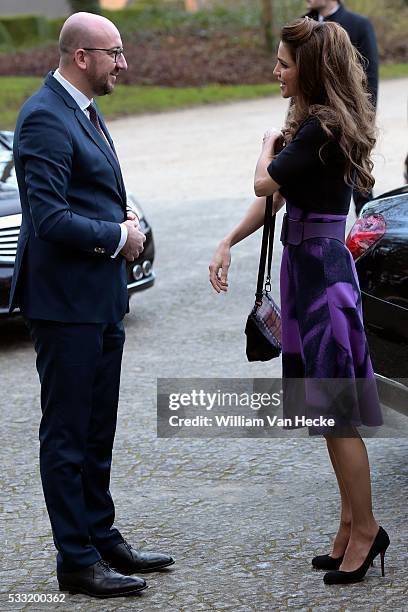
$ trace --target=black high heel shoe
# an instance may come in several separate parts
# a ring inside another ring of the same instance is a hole
[[[340,558],[335,558],[330,555],[321,555],[317,556],[312,559],[312,564],[315,569],[322,570],[338,570],[344,558],[344,553]],[[371,561],[371,566],[374,566],[373,561]]]
[[[384,555],[390,543],[389,537],[386,531],[380,526],[376,536],[366,558],[360,567],[352,571],[332,571],[325,574],[323,579],[325,584],[345,584],[362,581],[370,565],[375,557],[379,554],[381,555],[381,564],[382,576],[384,576]]]
[[[327,555],[321,555],[315,556],[312,560],[312,564],[315,569],[324,570],[338,570],[341,564],[344,557],[344,553],[340,558],[335,558],[330,555],[326,554]]]

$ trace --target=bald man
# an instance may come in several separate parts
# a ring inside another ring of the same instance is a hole
[[[18,306],[28,325],[37,355],[37,368],[41,384],[40,467],[43,489],[57,551],[57,576],[60,589],[100,597],[131,595],[147,588],[144,579],[129,576],[134,573],[160,569],[175,563],[169,555],[135,551],[113,525],[115,510],[109,488],[113,441],[115,433],[124,335],[123,318],[128,309],[126,260],[133,261],[143,249],[144,238],[135,215],[127,211],[126,194],[119,163],[111,137],[93,99],[112,92],[122,71],[127,69],[119,32],[109,20],[95,14],[77,13],[67,19],[60,33],[60,62],[58,70],[49,73],[42,87],[22,107],[17,122],[14,141],[14,157],[22,209],[22,221],[11,293],[10,310]]]

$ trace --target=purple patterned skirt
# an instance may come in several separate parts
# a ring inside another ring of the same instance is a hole
[[[315,419],[309,429],[309,434],[353,435],[356,426],[380,426],[383,422],[374,375],[363,325],[361,297],[356,269],[351,254],[345,245],[338,240],[326,238],[311,238],[296,246],[289,244],[284,247],[281,266],[280,284],[281,294],[283,386],[283,416],[291,420],[291,427],[302,426],[303,419]],[[318,219],[322,222],[343,220],[346,216],[311,213],[306,213],[287,203],[290,218],[306,220]],[[327,426],[327,419],[334,419],[335,425]]]

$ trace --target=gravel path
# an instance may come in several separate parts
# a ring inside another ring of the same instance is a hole
[[[156,377],[269,377],[280,373],[280,363],[250,364],[245,360],[243,326],[253,299],[260,236],[254,236],[235,249],[229,295],[217,296],[209,290],[207,266],[216,242],[241,215],[250,200],[253,169],[265,126],[282,124],[286,103],[275,98],[116,121],[110,125],[128,184],[140,200],[153,226],[157,246],[156,287],[132,298],[132,310],[126,319],[127,340],[124,360],[119,422],[115,446],[112,487],[117,509],[117,525],[134,546],[172,552],[177,562],[172,570],[147,576],[151,588],[138,598],[103,601],[68,595],[64,604],[9,603],[9,593],[58,594],[54,570],[54,550],[39,479],[38,460],[39,387],[33,350],[20,320],[0,323],[0,365],[1,505],[0,610],[128,610],[196,612],[202,610],[261,611],[403,610],[407,608],[406,502],[408,493],[407,440],[378,438],[368,440],[377,520],[390,532],[391,544],[386,556],[386,577],[381,579],[378,560],[364,582],[347,587],[324,587],[321,573],[310,569],[311,556],[327,551],[336,528],[338,503],[335,482],[322,439],[222,439],[200,440],[156,439]],[[377,193],[400,184],[406,145],[406,96],[408,80],[390,81],[381,85],[379,120],[382,132],[378,149],[386,158],[376,160]]]

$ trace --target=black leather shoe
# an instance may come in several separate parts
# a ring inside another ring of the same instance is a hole
[[[313,567],[317,569],[332,570],[338,570],[342,562],[344,555],[338,558],[335,558],[330,555],[326,554],[327,555],[321,555],[317,556],[312,559],[312,563]]]
[[[124,541],[103,555],[104,559],[113,567],[118,571],[126,575],[138,572],[149,572],[159,570],[175,563],[172,557],[166,554],[147,552],[143,552],[135,550],[125,541]]]
[[[100,560],[94,564],[78,571],[66,573],[61,572],[57,575],[60,591],[67,591],[71,594],[82,593],[93,597],[106,598],[135,595],[148,587],[144,579],[126,576],[116,572],[104,561]]]

